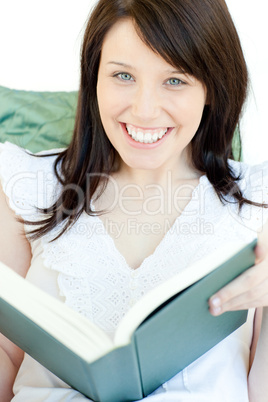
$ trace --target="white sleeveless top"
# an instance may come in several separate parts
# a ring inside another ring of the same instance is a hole
[[[227,203],[223,206],[206,176],[202,176],[198,185],[193,192],[192,199],[167,233],[152,255],[146,258],[138,269],[134,270],[129,267],[124,258],[119,252],[101,220],[83,213],[74,226],[53,243],[48,242],[60,231],[60,226],[42,238],[31,243],[33,256],[27,278],[49,293],[62,300],[69,306],[90,319],[112,337],[120,320],[132,305],[151,289],[214,250],[224,243],[238,239],[247,241],[256,237],[256,233],[268,218],[268,210],[245,205],[238,216],[236,204]],[[252,333],[254,312],[252,309],[245,324],[146,398],[150,402],[170,401],[248,402],[247,381],[249,355]],[[34,157],[20,148],[9,143],[0,144],[0,176],[3,188],[9,199],[11,208],[24,219],[35,220],[42,217],[35,209],[52,205],[60,191],[53,169],[55,156],[40,158]],[[14,385],[14,402],[30,402],[79,401],[88,399],[70,388],[32,359],[26,355],[20,369]],[[230,165],[236,174],[241,173],[240,187],[246,197],[257,202],[268,202],[268,162],[252,167],[242,163],[230,161]]]

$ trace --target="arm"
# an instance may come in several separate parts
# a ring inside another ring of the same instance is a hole
[[[17,221],[15,214],[11,210],[1,187],[0,185],[0,260],[11,267],[22,276],[25,276],[30,265],[31,255],[31,251],[30,246],[25,236],[23,225]],[[23,352],[16,346],[0,334],[0,400],[3,402],[7,402],[11,400],[12,394],[12,388],[14,380],[23,357]]]
[[[249,400],[251,402],[263,402],[267,401],[268,389],[267,379],[268,377],[268,307],[263,307],[262,321],[258,319],[256,325],[254,329],[253,342],[257,341],[255,354],[254,352],[254,357],[248,378]]]
[[[264,305],[264,307],[257,310],[256,319],[254,324],[254,328],[251,352],[251,367],[248,378],[249,396],[250,402],[264,402],[267,400],[268,390],[268,385],[267,381],[268,375],[268,307]],[[266,272],[268,269],[268,263],[267,259],[268,255],[268,223],[266,223],[259,237],[259,241],[263,248],[263,254],[264,258],[262,262],[266,263]],[[268,286],[266,282],[265,286],[268,294]]]

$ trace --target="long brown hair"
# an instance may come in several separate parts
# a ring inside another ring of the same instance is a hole
[[[57,156],[55,167],[55,172],[63,186],[61,196],[51,207],[41,210],[46,216],[32,232],[33,237],[39,237],[47,233],[58,224],[66,220],[62,233],[85,211],[91,215],[95,215],[90,202],[100,187],[104,189],[117,158],[116,152],[106,136],[101,121],[98,107],[96,89],[101,50],[105,36],[111,27],[121,18],[131,18],[140,37],[151,49],[173,66],[195,77],[204,84],[207,90],[208,103],[205,107],[201,123],[191,143],[191,154],[193,165],[201,172],[206,174],[222,202],[231,194],[241,208],[244,203],[259,205],[244,198],[236,182],[239,178],[235,177],[228,164],[228,158],[233,158],[232,143],[235,130],[238,124],[244,102],[246,98],[248,85],[248,73],[239,38],[224,0],[99,0],[90,17],[85,31],[81,57],[81,78],[76,119],[73,138],[69,147]]]

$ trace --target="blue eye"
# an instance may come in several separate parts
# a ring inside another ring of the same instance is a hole
[[[130,74],[126,73],[120,73],[116,75],[121,79],[125,81],[129,81],[132,80],[132,76]]]
[[[172,78],[167,81],[167,82],[169,85],[176,86],[183,84],[183,81],[179,80],[181,79],[174,78]]]

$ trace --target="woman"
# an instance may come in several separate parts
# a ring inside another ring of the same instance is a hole
[[[267,247],[267,212],[262,203],[267,202],[268,170],[267,163],[253,168],[232,160],[232,142],[247,92],[247,71],[238,36],[224,1],[195,0],[188,2],[177,0],[100,0],[88,23],[83,43],[79,100],[73,139],[69,147],[58,155],[36,158],[9,144],[1,145],[0,166],[3,190],[1,197],[1,260],[44,289],[96,323],[112,336],[117,324],[124,314],[144,293],[218,247],[222,243],[238,239],[251,240],[261,228],[254,267],[210,299],[211,314],[220,314],[227,310],[252,308],[247,323],[148,397],[152,401],[210,401],[263,401],[267,394],[268,266]],[[1,342],[1,401],[9,401],[14,391],[14,401],[83,400],[83,396],[74,391],[26,355],[22,361],[23,353],[3,338]],[[16,218],[14,212],[25,221],[25,228]]]

